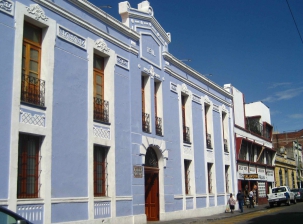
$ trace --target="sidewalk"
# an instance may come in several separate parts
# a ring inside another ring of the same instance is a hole
[[[153,222],[155,221],[147,222],[149,224],[176,224],[174,223],[183,224],[198,224],[207,223],[212,221],[219,220],[231,217],[238,216],[249,213],[258,211],[263,210],[268,208],[268,204],[264,204],[266,205],[259,205],[254,207],[256,208],[246,208],[248,207],[244,206],[244,212],[242,213],[241,214],[239,210],[234,211],[234,213],[225,213],[225,212],[214,215],[208,216],[199,217],[183,219],[179,219],[167,221],[161,221]]]

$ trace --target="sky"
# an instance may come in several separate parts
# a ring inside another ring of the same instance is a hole
[[[170,32],[172,41],[169,45],[169,52],[179,59],[188,59],[192,60],[185,63],[202,74],[213,74],[207,77],[219,85],[231,84],[245,95],[245,103],[261,101],[270,109],[272,126],[276,132],[289,132],[303,129],[303,15],[303,0],[149,0],[154,12],[154,16],[166,32]],[[88,0],[97,6],[109,5],[113,8],[101,8],[106,12],[120,21],[121,17],[118,12],[118,4],[122,0]],[[131,7],[135,9],[142,0],[129,0]],[[291,9],[292,15],[289,9],[288,3]]]

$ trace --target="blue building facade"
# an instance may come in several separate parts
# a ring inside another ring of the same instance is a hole
[[[1,42],[0,61],[2,67],[0,89],[1,117],[0,138],[1,142],[0,173],[0,205],[8,208],[36,223],[65,223],[69,222],[90,223],[144,223],[149,220],[165,220],[214,214],[224,211],[229,194],[237,191],[237,181],[235,164],[232,98],[231,94],[169,53],[168,48],[172,36],[164,30],[153,15],[153,9],[148,1],[139,2],[138,8],[132,8],[128,2],[119,3],[120,22],[86,0],[18,0],[0,0],[0,21]]]

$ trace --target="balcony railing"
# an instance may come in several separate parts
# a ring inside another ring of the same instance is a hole
[[[227,139],[224,139],[224,152],[228,152],[228,148]]]
[[[263,125],[256,120],[252,120],[248,119],[247,122],[247,126],[248,130],[258,135],[262,136],[263,134]]]
[[[207,148],[212,149],[211,138],[211,134],[207,133],[206,136],[206,140]]]
[[[109,123],[109,102],[99,98],[95,97],[94,98],[94,120],[102,122]]]
[[[258,120],[251,119],[247,119],[246,125],[248,130],[254,133],[267,139],[271,139],[271,128],[268,126],[266,124],[264,128],[263,124],[258,122]]]
[[[21,101],[24,102],[40,106],[45,106],[45,81],[35,77],[27,75],[22,74],[21,89]]]
[[[190,143],[190,131],[189,127],[185,126],[183,126],[183,142],[188,143]]]
[[[162,136],[162,118],[158,117],[155,117],[156,125],[156,135]]]
[[[145,132],[150,133],[150,115],[146,113],[142,112],[142,130]]]

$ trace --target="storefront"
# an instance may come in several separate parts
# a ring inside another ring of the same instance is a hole
[[[270,168],[266,168],[262,166],[246,164],[242,163],[243,164],[238,164],[238,187],[244,194],[246,200],[248,197],[248,193],[252,190],[254,194],[254,202],[256,205],[261,204],[267,204],[267,199],[266,197],[269,192],[274,185],[274,170]]]

